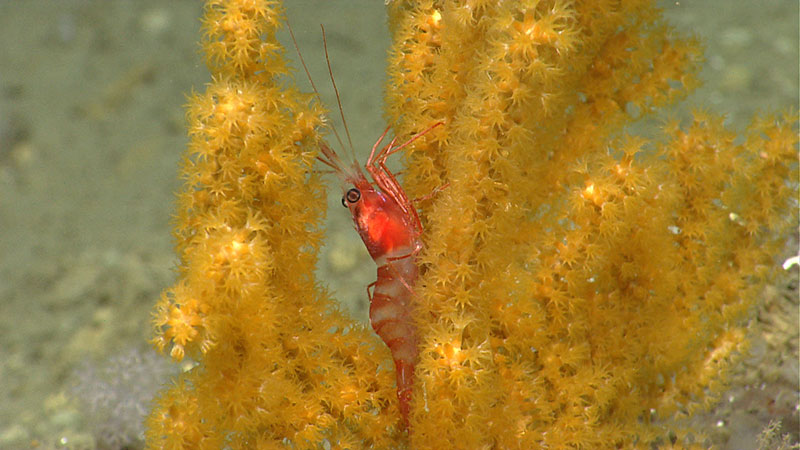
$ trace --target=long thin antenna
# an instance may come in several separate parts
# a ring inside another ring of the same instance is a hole
[[[322,32],[326,61],[331,81],[334,89],[341,118],[343,123],[353,159],[355,160],[355,153],[350,134],[346,121],[342,106],[338,89],[336,85],[332,70],[328,52],[326,33],[323,25],[321,23],[320,25]]]
[[[287,17],[286,22],[292,41],[305,73],[320,104],[324,103],[318,90],[311,76],[303,57],[301,53],[291,26]],[[344,147],[343,142],[335,127],[331,126],[331,128],[340,146]],[[347,136],[352,150],[352,144],[350,141],[350,136],[348,131]],[[337,101],[339,100],[339,96],[338,91],[336,91]],[[325,52],[327,61],[327,46]],[[339,104],[340,114],[341,112],[341,104]],[[330,64],[328,63],[329,71],[330,69]],[[345,129],[347,130],[346,122],[345,124]],[[324,37],[324,28],[323,30],[323,39]]]

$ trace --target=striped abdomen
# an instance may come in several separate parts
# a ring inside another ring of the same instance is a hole
[[[374,288],[370,297],[370,321],[374,330],[390,349],[396,367],[397,393],[400,411],[405,424],[408,425],[408,415],[413,383],[413,375],[417,357],[417,343],[416,332],[411,313],[413,293],[411,289],[416,281],[418,270],[412,255],[407,252],[395,256],[387,255],[386,261],[378,267],[376,282],[372,284]]]

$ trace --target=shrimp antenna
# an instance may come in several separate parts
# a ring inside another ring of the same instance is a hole
[[[286,24],[290,34],[293,44],[305,73],[310,83],[316,97],[320,104],[323,104],[321,96],[311,76],[303,57],[301,53],[291,26],[287,17],[286,20]],[[341,147],[344,147],[343,142],[335,127],[331,126],[331,130],[333,131],[337,141]],[[339,100],[339,96],[338,91],[336,91],[337,101]],[[349,142],[350,140],[350,136],[348,131],[347,136]],[[339,103],[340,114],[341,112],[341,103]],[[325,50],[327,61],[327,46]],[[352,150],[352,143],[350,142],[351,152]],[[330,69],[330,64],[328,63],[329,71]],[[347,130],[346,122],[345,124],[345,129]],[[323,30],[323,39],[324,37],[324,28]]]
[[[355,161],[355,153],[350,134],[343,110],[338,89],[336,85],[332,70],[328,52],[327,39],[324,27],[321,23],[320,25],[323,39],[323,43],[327,65],[330,77],[335,93],[340,114],[346,134],[353,160]]]

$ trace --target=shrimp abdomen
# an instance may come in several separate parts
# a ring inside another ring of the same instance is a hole
[[[409,288],[416,280],[418,270],[412,255],[389,261],[378,267],[378,274],[370,300],[370,322],[375,332],[386,344],[392,355],[396,370],[397,394],[401,415],[406,426],[408,425],[408,417],[413,381],[413,375],[418,353],[417,345],[416,330],[411,313],[412,292]]]

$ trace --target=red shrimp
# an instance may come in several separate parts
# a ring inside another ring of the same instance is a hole
[[[413,375],[418,353],[416,332],[411,313],[414,297],[413,287],[417,279],[418,273],[415,257],[422,248],[422,227],[415,208],[385,163],[388,156],[402,149],[442,123],[437,123],[395,147],[396,137],[376,153],[377,148],[388,132],[388,127],[373,147],[365,167],[375,184],[368,181],[356,162],[346,167],[331,148],[322,142],[320,160],[334,169],[342,181],[344,194],[341,202],[351,213],[355,226],[369,253],[378,266],[376,281],[366,287],[370,302],[370,322],[374,330],[390,349],[395,364],[399,407],[404,425],[408,428],[408,416],[413,383]]]
[[[370,322],[375,332],[389,348],[395,364],[398,402],[403,424],[408,428],[408,417],[412,392],[414,371],[418,355],[416,330],[411,313],[414,294],[413,288],[418,276],[418,269],[415,258],[422,248],[422,226],[416,210],[395,177],[386,166],[388,156],[403,149],[422,136],[443,123],[439,122],[418,133],[402,144],[395,146],[396,137],[378,151],[378,147],[389,131],[388,126],[373,146],[364,168],[372,176],[373,184],[368,180],[355,160],[348,166],[343,163],[333,149],[323,142],[320,147],[323,156],[317,159],[332,168],[342,181],[343,193],[342,204],[350,210],[356,229],[378,267],[376,281],[366,286],[370,304]],[[327,41],[324,28],[321,26],[327,66],[337,101],[339,111],[352,151],[352,143],[328,56]],[[297,44],[292,28],[288,26],[291,37],[303,68],[317,98],[322,101]],[[334,128],[338,142],[342,142]]]

